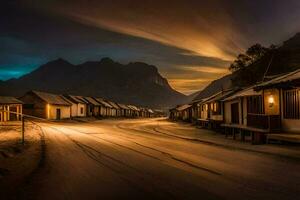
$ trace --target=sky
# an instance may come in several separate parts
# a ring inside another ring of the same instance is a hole
[[[166,77],[173,88],[185,94],[189,94],[202,89],[212,81],[229,73],[228,68],[236,56],[253,44],[260,43],[266,46],[273,44],[279,45],[300,30],[300,1],[296,0],[206,0],[142,0],[10,0],[0,6],[0,81],[19,77],[35,69],[42,64],[59,57],[65,59],[74,64],[78,64],[90,60],[97,61],[104,57],[110,57],[116,61],[124,64],[135,61],[144,62],[157,66],[161,74]]]

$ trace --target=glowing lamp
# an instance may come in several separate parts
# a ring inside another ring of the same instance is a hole
[[[271,94],[268,98],[269,107],[273,107],[274,103],[274,98]]]

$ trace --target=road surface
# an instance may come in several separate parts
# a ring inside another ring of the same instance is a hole
[[[255,152],[247,151],[181,138],[185,134],[201,134],[202,129],[196,129],[189,126],[183,126],[160,119],[138,119],[134,120],[102,120],[84,123],[63,123],[41,124],[44,134],[45,142],[39,166],[18,191],[17,198],[26,199],[172,199],[298,199],[300,194],[300,164],[299,160]],[[171,135],[180,133],[179,137]]]

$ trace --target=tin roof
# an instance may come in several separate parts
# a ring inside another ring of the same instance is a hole
[[[95,98],[101,105],[109,108],[112,108],[112,106],[103,99],[101,98]]]
[[[256,85],[256,88],[265,87],[281,83],[283,83],[291,81],[298,79],[300,79],[300,69],[299,69],[297,70],[296,70],[292,72],[290,72],[281,76],[279,76],[275,78],[265,82],[259,83],[261,84]]]
[[[115,102],[109,101],[107,99],[107,101],[112,107],[116,109],[120,109],[120,108]]]
[[[76,97],[77,96],[71,95],[64,95],[64,97],[65,97],[69,100],[74,103],[78,103],[76,104],[80,103],[85,104],[86,102],[81,99]]]
[[[223,99],[223,101],[227,101],[235,99],[241,97],[252,96],[261,95],[262,93],[262,91],[258,91],[260,92],[254,90],[254,86],[250,86],[252,87],[249,87],[240,91],[239,91],[232,95],[227,97],[228,98]]]
[[[176,108],[178,111],[181,111],[191,107],[193,105],[187,104],[183,104],[185,105],[182,105]]]
[[[118,103],[116,104],[122,109],[128,110],[131,109],[126,106],[126,105]]]
[[[23,102],[14,97],[4,96],[0,96],[0,104],[23,104]]]
[[[90,103],[86,100],[86,98],[85,100],[83,96],[74,96],[74,98],[75,98],[86,104]]]
[[[63,98],[62,97],[62,96],[55,94],[48,93],[44,92],[36,91],[30,91],[34,94],[49,104],[58,105],[63,105],[70,106],[71,104]]]
[[[136,111],[140,111],[139,110],[136,106],[132,105],[127,105],[127,107],[128,107],[132,110]]]
[[[91,104],[95,106],[100,106],[101,104],[97,101],[91,97],[84,97],[84,99],[85,99]]]

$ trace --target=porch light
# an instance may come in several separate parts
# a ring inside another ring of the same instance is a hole
[[[273,95],[270,95],[268,98],[269,107],[273,107],[274,103],[274,99]]]

